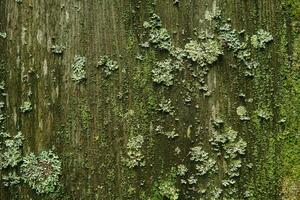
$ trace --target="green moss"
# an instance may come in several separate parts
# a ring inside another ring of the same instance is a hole
[[[82,56],[77,55],[74,57],[74,61],[72,65],[72,80],[78,83],[86,79],[86,72],[85,70],[86,58]]]
[[[21,166],[22,180],[26,183],[39,194],[45,193],[49,193],[54,192],[59,182],[59,177],[61,174],[61,163],[57,155],[56,155],[51,151],[42,151],[39,156],[36,156],[32,153],[31,153],[23,158],[23,162]]]

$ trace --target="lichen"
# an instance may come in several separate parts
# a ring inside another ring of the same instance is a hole
[[[205,151],[203,150],[201,146],[197,146],[190,149],[190,156],[191,154],[190,160],[196,163],[197,176],[198,175],[200,175],[201,176],[206,174],[212,170],[213,171],[214,171],[213,169],[216,163],[216,161],[209,157],[209,154]]]
[[[54,192],[59,182],[59,178],[61,174],[61,163],[57,155],[56,155],[51,151],[42,151],[38,157],[32,153],[31,153],[23,158],[23,162],[21,168],[22,180],[26,183],[39,194],[50,193]]]
[[[72,65],[72,80],[78,83],[86,79],[86,72],[85,70],[86,58],[82,56],[78,55],[77,54],[74,58],[74,61]]]
[[[250,119],[247,115],[247,111],[245,107],[243,106],[238,106],[236,110],[237,115],[241,118],[239,119],[243,121],[244,120],[250,120]]]
[[[161,50],[170,50],[172,45],[171,42],[171,38],[168,32],[165,28],[162,28],[162,24],[159,16],[155,14],[153,14],[150,19],[149,21],[144,22],[143,26],[145,27],[143,28],[149,29],[149,43],[155,45],[153,46]]]
[[[108,56],[105,56],[101,57],[101,58],[99,62],[98,61],[97,67],[101,67],[103,71],[105,74],[105,76],[109,76],[115,71],[119,69],[119,67],[117,61],[111,60]]]
[[[188,43],[185,45],[185,49],[184,49],[187,55],[187,58],[191,59],[193,61],[198,63],[202,67],[206,65],[211,64],[218,60],[218,57],[223,54],[222,47],[218,41],[213,39],[206,39],[205,41],[199,42],[192,40]]]
[[[30,101],[27,101],[23,102],[23,103],[20,108],[21,112],[24,113],[28,112],[32,110],[32,105]]]
[[[57,54],[63,54],[64,50],[65,50],[65,46],[63,45],[59,45],[55,44],[57,45],[53,45],[51,48],[52,53]]]
[[[127,158],[125,158],[125,162],[127,167],[132,168],[140,166],[140,167],[145,166],[145,163],[144,156],[141,151],[144,142],[144,138],[142,135],[139,135],[132,137],[128,140],[127,147]]]
[[[259,65],[259,64],[256,60],[252,58],[251,53],[247,48],[247,43],[241,41],[239,37],[239,33],[234,29],[232,28],[230,24],[226,23],[225,22],[218,30],[219,34],[219,38],[226,44],[229,49],[233,51],[235,56],[238,60],[239,62],[243,63],[246,67],[245,72],[245,76],[250,76],[250,77],[254,76],[254,71]]]
[[[155,131],[160,134],[167,136],[168,139],[173,139],[179,136],[175,131],[175,129],[174,129],[170,131],[164,131],[162,125],[161,127],[160,125],[156,127]]]
[[[158,104],[158,108],[157,110],[163,113],[165,113],[173,115],[174,113],[174,106],[172,106],[172,103],[170,99],[162,99],[162,101]]]
[[[177,175],[179,176],[183,176],[188,172],[188,168],[183,164],[179,164],[177,167]]]
[[[179,191],[176,187],[174,182],[170,180],[165,180],[161,182],[158,187],[159,192],[161,196],[170,200],[177,200],[179,197]]]
[[[8,175],[3,175],[2,179],[3,183],[3,185],[7,187],[19,184],[21,182],[21,178],[14,170],[13,172],[9,172]]]
[[[2,138],[0,139],[4,139],[4,148],[1,149],[0,160],[0,169],[4,169],[9,167],[13,167],[17,166],[22,159],[22,152],[21,147],[22,149],[23,143],[24,137],[23,137],[21,132],[18,132],[12,139],[11,136],[8,134],[3,132],[1,135]]]
[[[258,30],[256,34],[251,37],[251,44],[252,44],[254,48],[259,49],[264,49],[266,48],[266,44],[272,41],[273,40],[273,36],[268,32],[262,29]]]
[[[3,37],[1,38],[6,39],[7,35],[6,32],[0,32],[0,37]]]
[[[152,70],[152,78],[155,83],[162,84],[169,86],[173,85],[174,75],[174,70],[179,68],[179,64],[177,62],[173,62],[172,59],[168,59],[161,61],[156,63],[156,64]]]

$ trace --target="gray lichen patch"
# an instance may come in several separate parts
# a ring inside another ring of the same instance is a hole
[[[179,63],[171,61],[173,60],[171,59],[167,59],[162,61],[156,63],[156,64],[152,70],[152,77],[153,81],[159,84],[163,84],[167,86],[169,86],[173,85],[174,74],[174,70],[175,70],[179,68]]]
[[[74,57],[74,61],[72,65],[72,80],[78,83],[86,79],[86,74],[85,67],[86,61],[86,57],[81,56],[77,55]]]
[[[172,106],[172,103],[170,99],[162,99],[162,101],[158,104],[158,108],[157,110],[163,113],[165,113],[173,115],[174,113],[174,106]]]
[[[245,107],[243,106],[238,106],[236,110],[237,115],[240,117],[240,120],[250,120],[250,119],[247,115],[247,111]]]
[[[124,160],[126,165],[128,168],[132,168],[140,166],[140,167],[145,166],[145,163],[144,156],[142,153],[142,147],[144,142],[144,138],[142,135],[138,135],[133,137],[132,137],[128,140],[127,147],[127,156]]]
[[[7,36],[6,32],[0,32],[0,37],[3,37],[1,38],[6,39],[7,37]]]
[[[272,41],[273,40],[273,36],[268,32],[262,29],[258,30],[256,34],[251,37],[251,44],[252,44],[254,48],[259,49],[264,49],[266,48],[266,44]]]
[[[203,150],[201,146],[196,146],[190,149],[190,156],[191,154],[190,160],[196,163],[196,168],[197,172],[196,174],[200,176],[204,175],[210,172],[214,172],[215,170],[216,161],[214,159],[210,158],[208,153],[207,152]]]
[[[232,25],[226,23],[221,26],[218,30],[220,39],[225,43],[230,50],[232,50],[236,58],[237,58],[239,62],[243,63],[246,67],[245,72],[245,76],[254,76],[254,71],[259,65],[259,64],[256,60],[252,58],[251,53],[247,48],[247,44],[246,43],[241,41],[239,37],[239,33],[234,29],[230,26]]]
[[[155,14],[153,14],[150,19],[149,21],[144,22],[143,26],[145,27],[143,28],[149,29],[149,43],[153,44],[154,46],[155,47],[162,50],[170,50],[172,45],[171,42],[171,37],[168,32],[165,28],[162,28],[162,24],[159,16]]]
[[[191,59],[192,61],[196,62],[202,66],[202,67],[208,64],[211,64],[218,60],[218,57],[223,54],[222,47],[220,43],[216,40],[212,39],[207,39],[207,40],[200,42],[193,40],[192,40],[188,43],[185,46],[185,51],[187,55],[187,58]]]
[[[63,54],[64,50],[65,50],[65,46],[63,45],[53,45],[51,48],[52,53],[57,54]]]
[[[28,112],[32,110],[32,105],[30,101],[27,101],[23,102],[23,103],[20,108],[21,112],[24,113]]]
[[[107,56],[103,56],[97,64],[98,69],[100,66],[105,74],[105,76],[109,76],[110,75],[115,71],[119,69],[119,67],[117,61],[112,60]]]
[[[59,182],[59,178],[61,174],[61,163],[57,155],[56,155],[51,151],[43,151],[37,156],[31,153],[23,158],[23,162],[21,166],[22,180],[26,183],[39,194],[48,193],[54,192]]]
[[[11,138],[12,137],[8,134],[2,133],[0,138],[1,140],[4,139],[4,147],[2,148],[0,148],[1,152],[0,157],[0,169],[4,169],[9,167],[13,167],[17,166],[22,159],[22,153],[21,149],[23,145],[23,142],[24,138],[21,132],[18,132],[15,136]]]
[[[19,184],[21,182],[21,178],[14,170],[13,172],[9,172],[7,175],[3,175],[2,179],[3,183],[3,185],[7,187]]]
[[[160,125],[158,126],[157,126],[155,130],[157,133],[165,136],[169,139],[173,139],[178,137],[179,136],[175,131],[175,129],[174,129],[170,131],[164,131],[162,126]]]

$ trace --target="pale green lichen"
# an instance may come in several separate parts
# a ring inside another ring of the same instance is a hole
[[[19,184],[21,181],[21,177],[17,175],[17,174],[14,170],[13,172],[9,172],[8,175],[5,175],[2,177],[3,185],[7,187]]]
[[[0,152],[1,152],[0,157],[0,169],[4,169],[9,167],[13,167],[17,166],[22,159],[22,153],[21,149],[23,145],[23,141],[24,139],[21,132],[18,132],[12,139],[10,135],[4,132],[2,132],[1,137],[5,139],[4,142],[4,147]]]
[[[144,155],[143,155],[141,150],[144,142],[144,138],[142,135],[139,135],[132,137],[128,140],[127,147],[127,158],[124,159],[125,163],[127,167],[132,168],[140,166],[145,166],[145,164]]]
[[[188,172],[188,168],[183,164],[179,164],[177,167],[177,175],[179,176],[183,176]]]
[[[155,47],[162,50],[170,50],[172,45],[171,44],[171,38],[168,32],[165,28],[162,28],[162,24],[159,16],[155,14],[153,14],[150,19],[149,21],[144,22],[143,26],[145,27],[143,28],[149,29],[149,43],[153,44],[154,46]]]
[[[53,45],[51,48],[52,53],[57,54],[63,54],[64,50],[65,50],[65,46],[63,45]]]
[[[86,72],[85,70],[86,58],[82,56],[77,55],[74,57],[74,61],[72,65],[72,80],[78,83],[86,79]]]
[[[0,32],[0,37],[3,37],[1,38],[6,39],[7,35],[6,32]]]
[[[20,108],[21,112],[25,113],[31,111],[32,109],[32,105],[30,101],[27,101],[23,102],[23,103]]]
[[[152,70],[152,77],[153,81],[159,84],[165,84],[163,85],[169,86],[173,85],[174,73],[173,75],[174,71],[175,70],[179,68],[179,64],[176,62],[174,62],[170,59],[166,59],[166,60],[158,62],[156,64]]]
[[[192,40],[188,43],[185,46],[185,50],[187,57],[188,58],[195,62],[196,62],[202,66],[202,67],[206,65],[211,64],[218,60],[218,57],[223,54],[222,47],[218,41],[213,39],[206,39],[205,41],[199,42]]]
[[[24,0],[14,0],[19,4],[21,4],[23,1]]]
[[[162,99],[162,101],[158,104],[158,108],[157,110],[163,113],[165,113],[173,115],[174,113],[174,106],[172,106],[172,103],[170,99]]]
[[[163,198],[165,198],[171,200],[175,200],[179,199],[179,191],[176,187],[174,182],[170,180],[165,180],[161,182],[160,183],[158,187],[159,193]]]
[[[264,49],[266,48],[266,44],[272,41],[273,40],[273,36],[268,32],[262,29],[258,30],[256,34],[251,37],[251,44],[252,44],[254,48],[259,49]]]
[[[61,174],[61,163],[57,155],[56,155],[51,151],[45,151],[41,152],[39,156],[37,156],[31,153],[23,158],[23,162],[21,168],[22,180],[26,183],[39,194],[45,193],[49,193],[54,192],[59,182],[59,178]]]
[[[232,29],[231,25],[226,23],[227,24],[222,25],[218,30],[220,39],[224,41],[228,47],[229,49],[233,51],[236,58],[242,63],[246,66],[245,72],[245,76],[254,76],[254,70],[260,65],[257,61],[253,59],[250,52],[247,48],[247,44],[244,42],[240,41],[239,37],[239,33],[236,30]]]
[[[175,131],[175,129],[174,129],[170,131],[164,131],[162,125],[161,127],[160,125],[156,127],[155,131],[160,134],[167,136],[168,139],[173,139],[179,136]]]
[[[105,74],[105,76],[109,76],[110,75],[115,71],[119,69],[119,67],[117,61],[111,60],[108,56],[104,56],[102,57],[101,58],[99,62],[98,61],[97,67],[101,67],[103,71]]]
[[[240,120],[250,120],[250,119],[247,115],[247,111],[245,107],[243,106],[238,106],[236,110],[237,115],[240,117]]]
[[[197,146],[190,149],[190,156],[191,154],[190,160],[196,163],[197,176],[198,175],[200,175],[201,176],[206,174],[211,171],[214,171],[214,167],[216,163],[216,161],[209,157],[209,154],[205,151],[203,150],[201,146]]]

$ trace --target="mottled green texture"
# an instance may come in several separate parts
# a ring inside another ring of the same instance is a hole
[[[49,193],[54,192],[57,186],[59,181],[59,177],[61,174],[61,163],[56,155],[51,151],[42,151],[39,156],[36,156],[32,153],[24,157],[22,163],[21,167],[22,179],[26,183],[39,194],[45,193]]]
[[[8,40],[0,39],[0,78],[6,81],[6,96],[1,96],[3,119],[7,132],[14,133],[20,130],[25,134],[24,152],[40,152],[54,145],[62,163],[61,189],[56,198],[46,195],[37,195],[24,184],[19,184],[8,189],[1,186],[0,199],[112,199],[116,200],[163,199],[280,199],[282,170],[280,163],[289,166],[287,171],[295,173],[294,166],[296,154],[289,158],[281,155],[292,155],[287,150],[295,146],[293,131],[286,135],[286,147],[282,147],[281,138],[285,128],[297,122],[288,118],[294,114],[290,108],[286,109],[287,116],[281,116],[283,99],[288,98],[281,89],[285,78],[295,77],[282,72],[285,67],[282,57],[295,53],[280,53],[281,49],[291,45],[291,40],[281,41],[285,34],[280,31],[285,27],[285,11],[280,8],[282,1],[274,0],[183,1],[177,2],[161,0],[129,1],[125,0],[95,1],[24,1],[20,6],[13,1],[0,1],[0,30],[8,32]],[[263,49],[255,49],[251,44],[251,36],[262,28],[268,30],[274,39]],[[109,55],[109,59],[117,62],[119,69],[110,71],[108,76],[96,68],[100,55]],[[73,73],[72,65],[76,54],[85,56],[87,61],[74,82],[70,81]],[[55,55],[48,48],[59,40],[69,48],[61,56]],[[203,161],[191,161],[191,150],[199,146],[204,153]],[[29,99],[34,110],[26,114],[18,112],[21,104]],[[185,46],[195,40],[200,51],[186,51]],[[159,82],[154,82],[154,71],[160,63],[163,70],[157,70]],[[165,70],[169,64],[178,66],[171,70]],[[247,112],[242,111],[237,113],[238,106],[243,106]],[[85,80],[84,84],[76,85],[80,80]],[[297,105],[295,100],[290,100],[291,105]],[[201,59],[193,61],[191,55]],[[251,120],[239,120],[247,116]]]

